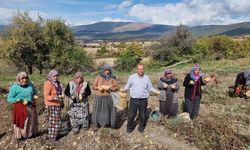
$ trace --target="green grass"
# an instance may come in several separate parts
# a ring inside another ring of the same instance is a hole
[[[213,73],[217,74],[222,77],[226,77],[229,73],[235,73],[235,74],[241,71],[248,70],[250,70],[250,59],[246,58],[245,59],[231,60],[209,61],[200,63],[201,68],[203,73]],[[13,64],[4,62],[4,60],[0,60],[2,64],[0,68],[0,78],[1,84],[0,86],[8,86],[10,82],[15,82],[16,74],[19,72],[14,69],[15,68]],[[171,69],[173,69],[176,74],[181,74],[190,72],[191,68],[193,67],[194,63],[188,63],[172,67]],[[36,72],[34,74],[30,75],[30,80],[36,84],[40,84],[44,82],[47,78],[47,74],[43,74],[41,75]],[[127,77],[132,74],[136,72],[136,68],[135,68],[130,72],[113,70],[113,75],[114,75],[119,78],[120,77]],[[146,67],[145,69],[145,73],[152,76],[156,74],[156,73],[160,73],[163,72],[166,67],[159,68],[155,70]],[[74,74],[71,74],[67,75],[60,75],[60,80],[64,85],[68,83],[68,81],[72,80]],[[85,81],[86,80],[90,82],[94,82],[93,81],[98,73],[98,70],[97,72],[87,73],[89,74],[84,74]],[[5,67],[2,66],[4,65]]]

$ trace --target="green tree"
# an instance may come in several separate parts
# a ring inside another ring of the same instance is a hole
[[[70,61],[68,62],[70,62],[68,66],[64,68],[65,72],[70,73],[74,72],[79,71],[86,73],[90,73],[88,72],[92,71],[93,67],[93,59],[89,56],[87,54],[82,47],[78,46],[77,46],[71,54],[70,57]]]
[[[213,45],[212,49],[215,53],[222,58],[227,58],[231,59],[235,57],[234,56],[235,43],[230,37],[226,36],[222,35],[224,36],[216,36],[212,38],[212,41]]]
[[[207,37],[202,37],[204,38],[200,38],[196,40],[193,46],[194,59],[197,60],[201,60],[205,58],[207,59],[211,59],[212,54],[210,50],[212,49],[213,45],[211,38]]]
[[[67,67],[68,64],[70,64],[70,58],[71,54],[74,50],[75,42],[74,44],[75,39],[73,34],[70,29],[65,23],[65,21],[59,18],[60,19],[48,19],[46,22],[44,31],[44,35],[46,46],[49,52],[48,60],[48,64],[47,64],[49,68],[56,68],[64,72],[63,68]]]
[[[117,70],[124,71],[130,71],[139,63],[141,59],[144,54],[143,50],[141,45],[135,43],[130,45],[126,48],[121,50],[121,52],[115,63],[117,68]]]
[[[99,48],[97,51],[97,55],[100,57],[101,57],[108,53],[109,52],[106,47],[102,46],[100,50]]]
[[[174,34],[170,36],[166,42],[166,44],[167,46],[176,47],[179,52],[180,55],[188,55],[192,54],[192,48],[194,41],[191,37],[191,32],[189,28],[187,26],[183,25],[180,25],[176,27],[176,30]]]
[[[193,45],[194,41],[191,37],[191,34],[190,30],[187,26],[183,25],[180,25],[176,27],[176,31],[172,34],[165,37],[161,38],[159,43],[152,45],[150,49],[149,50],[149,55],[154,59],[152,60],[160,61],[165,61],[161,64],[165,64],[169,65],[179,61],[188,56],[193,55]]]
[[[42,35],[42,30],[43,28],[41,22],[42,22],[42,18],[38,16],[38,20],[35,20],[30,17],[28,12],[23,12],[25,13],[19,13],[15,16],[13,18],[10,25],[4,32],[4,41],[5,45],[3,46],[4,48],[4,55],[8,58],[20,69],[26,69],[31,75],[33,72],[33,67],[36,66],[40,68],[43,68],[43,63],[45,59],[42,54],[39,54],[42,52],[47,53],[43,51],[45,47],[45,44]]]

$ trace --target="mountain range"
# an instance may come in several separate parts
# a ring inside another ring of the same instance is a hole
[[[99,22],[92,24],[88,25],[84,25],[72,27],[72,30],[78,39],[93,40],[125,40],[134,39],[149,40],[154,39],[171,34],[171,33],[175,32],[176,26],[163,25],[132,22]],[[220,35],[237,36],[250,34],[250,22],[244,22],[240,23],[227,25],[210,25],[196,26],[190,27],[191,33],[194,37],[207,36],[216,35]]]
[[[94,24],[75,26],[71,28],[77,39],[90,40],[131,40],[135,39],[140,40],[153,40],[159,38],[159,37],[168,35],[175,32],[176,26],[164,25],[155,24],[151,24],[135,22],[99,22]],[[194,37],[207,36],[215,35],[219,35],[238,36],[250,34],[250,22],[244,22],[240,23],[225,25],[210,25],[196,26],[190,27],[191,33]],[[0,33],[5,26],[0,24]]]

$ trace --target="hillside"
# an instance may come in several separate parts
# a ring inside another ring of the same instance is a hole
[[[153,40],[166,35],[170,34],[175,31],[176,26],[163,25],[155,24],[150,24],[135,22],[99,22],[94,24],[75,26],[71,28],[77,39],[92,40],[110,40],[114,41],[125,40]],[[219,35],[237,36],[250,34],[250,22],[244,22],[240,23],[227,25],[212,25],[196,26],[190,27],[193,36],[196,37],[204,36]],[[0,25],[0,32],[4,30],[5,25]]]
[[[98,23],[87,25],[72,27],[72,31],[74,32],[78,39],[100,40],[117,40],[138,39],[152,39],[157,38],[163,35],[173,32],[175,28],[174,26],[160,25],[155,25],[142,23],[122,22],[98,22]]]
[[[74,32],[78,39],[93,40],[123,40],[132,39],[145,40],[158,38],[164,35],[170,34],[175,31],[175,26],[161,25],[147,24],[143,23],[127,22],[99,22],[94,24],[77,26],[72,28],[73,33]],[[250,22],[245,22],[241,23],[226,25],[212,25],[198,26],[190,27],[192,34],[196,37],[202,36],[219,35],[226,35],[230,36],[250,34]]]

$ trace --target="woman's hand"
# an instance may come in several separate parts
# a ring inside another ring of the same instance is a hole
[[[172,84],[171,87],[172,89],[176,89],[176,84]]]
[[[38,100],[40,98],[36,95],[34,95],[33,98],[34,100]]]
[[[163,84],[163,88],[167,88],[168,86],[168,84],[164,83]]]
[[[104,92],[104,88],[101,86],[99,86],[98,89],[100,92]]]
[[[28,104],[28,100],[24,99],[23,102],[24,105],[27,105]]]
[[[190,85],[194,85],[195,84],[193,80],[190,80],[189,83]]]

